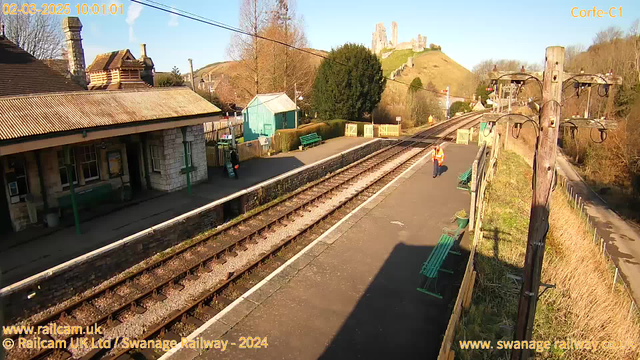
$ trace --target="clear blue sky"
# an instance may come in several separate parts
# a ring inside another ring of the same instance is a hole
[[[427,42],[441,45],[445,53],[469,69],[484,59],[491,58],[517,59],[532,62],[542,62],[545,47],[553,45],[565,46],[580,43],[588,48],[596,32],[609,26],[618,26],[626,32],[634,20],[640,17],[640,0],[595,1],[587,2],[578,0],[502,1],[475,2],[456,0],[441,1],[417,0],[297,0],[298,13],[304,17],[306,33],[311,47],[327,50],[347,42],[361,43],[369,47],[376,22],[384,22],[389,38],[391,34],[391,20],[398,23],[399,41],[408,41],[419,33],[427,36]],[[79,15],[83,24],[83,42],[87,64],[99,53],[129,48],[137,58],[140,54],[139,43],[146,43],[148,55],[155,61],[157,71],[168,71],[176,64],[183,73],[188,69],[187,58],[193,58],[195,69],[212,62],[227,60],[226,50],[230,37],[229,31],[181,18],[171,20],[169,14],[150,8],[135,9],[138,5],[125,0],[95,0],[99,4],[116,2],[123,5],[124,15]],[[237,27],[240,0],[159,0],[159,2]],[[610,18],[573,18],[570,10],[576,6],[580,9],[598,8],[607,11],[612,7],[622,7],[622,17]]]

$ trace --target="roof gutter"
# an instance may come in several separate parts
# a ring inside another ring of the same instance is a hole
[[[141,133],[169,129],[211,122],[219,120],[222,113],[221,111],[211,113],[152,120],[135,122],[123,124],[88,128],[23,137],[15,139],[0,141],[0,156],[23,152],[45,148],[89,141],[106,138]]]

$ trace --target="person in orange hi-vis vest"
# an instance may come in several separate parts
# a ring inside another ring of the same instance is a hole
[[[432,160],[434,164],[433,171],[433,178],[434,178],[440,175],[440,168],[443,164],[444,160],[444,153],[442,149],[439,145],[436,145],[435,149],[434,150],[433,149]]]

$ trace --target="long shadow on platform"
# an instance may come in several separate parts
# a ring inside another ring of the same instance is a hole
[[[239,170],[240,178],[241,180],[247,177],[257,180],[260,182],[306,165],[294,156],[289,156],[287,157],[256,158],[241,162]],[[223,167],[208,167],[209,177],[208,184],[220,181],[220,177],[227,178],[226,171]]]
[[[208,181],[192,185],[193,196],[189,196],[186,189],[153,197],[146,201],[128,204],[123,203],[114,211],[111,204],[91,208],[96,215],[90,219],[82,219],[81,223],[82,235],[76,235],[74,227],[64,224],[56,229],[49,229],[39,226],[23,231],[2,235],[0,247],[0,268],[3,272],[3,282],[0,287],[14,283],[45,270],[163,222],[246,188],[250,187],[286,172],[306,165],[295,157],[285,157],[253,159],[240,163],[239,180],[223,177],[221,167],[209,168]],[[226,217],[231,218],[241,214],[235,213]]]
[[[422,265],[433,249],[433,246],[412,246],[401,243],[396,246],[358,302],[353,310],[320,358],[325,359],[378,358],[410,358],[433,359],[437,357],[443,335],[446,329],[464,272],[469,254],[466,249],[460,248],[461,256],[449,254],[442,268],[453,270],[453,275],[441,273],[438,280],[437,289],[443,296],[442,300],[418,291],[423,276],[419,274]]]

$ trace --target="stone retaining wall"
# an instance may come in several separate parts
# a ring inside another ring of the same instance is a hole
[[[0,290],[0,296],[4,306],[5,321],[10,322],[18,318],[32,314],[70,298],[93,287],[156,254],[221,224],[225,221],[264,204],[371,154],[387,146],[391,142],[377,139],[355,148],[289,172],[201,207],[62,264]]]

